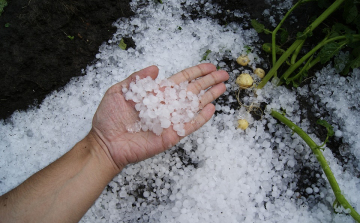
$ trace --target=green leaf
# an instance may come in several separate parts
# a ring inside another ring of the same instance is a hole
[[[179,25],[178,30],[182,30],[182,26],[181,28]]]
[[[353,0],[348,0],[346,1],[345,2],[343,16],[347,24],[352,22],[357,16],[358,15],[358,11],[356,5],[355,5]]]
[[[330,4],[328,0],[318,0],[317,3],[318,1],[318,6],[321,8],[327,8],[331,5]]]
[[[262,49],[267,53],[271,53],[272,52],[271,48],[272,50],[272,44],[270,43],[265,43],[262,45]]]
[[[350,69],[350,63],[349,63],[347,64],[346,64],[345,68],[342,70],[340,74],[345,76],[349,73]]]
[[[246,53],[248,54],[252,51],[251,47],[250,47],[246,45],[246,46],[243,47],[246,49]]]
[[[3,26],[6,28],[10,27],[10,23],[7,23]]]
[[[264,32],[265,26],[257,21],[258,20],[252,19],[251,22],[251,24],[255,30],[259,33],[260,33]]]
[[[72,40],[74,39],[74,36],[72,36],[68,35],[67,37]]]
[[[328,27],[326,27],[322,29],[322,33],[326,34],[330,34],[331,33],[331,29]]]
[[[212,52],[212,51],[208,49],[208,51],[207,49],[203,56],[201,61],[206,60],[208,55]]]
[[[360,67],[360,56],[359,54],[356,58],[351,61],[350,62],[350,67],[353,69]]]
[[[349,62],[350,58],[350,54],[346,53],[348,54],[344,54],[340,56],[335,57],[334,60],[334,66],[337,72],[342,72],[346,67],[346,66]]]
[[[327,129],[327,137],[330,137],[334,135],[333,127],[325,120],[321,119],[318,119],[316,123],[323,126]]]
[[[356,32],[347,26],[340,23],[335,23],[332,28],[333,33],[330,36],[330,38],[337,37],[335,36],[345,35],[348,42],[351,43],[353,40],[353,34],[357,33]]]
[[[358,31],[359,34],[360,32],[360,15],[359,15],[354,19],[353,24],[355,24],[356,27]]]
[[[360,66],[360,54],[359,52],[357,56],[353,54],[351,55],[350,60],[345,66],[345,67],[341,73],[343,75],[347,75],[349,72],[351,67],[352,69],[359,68]],[[355,48],[354,51],[356,50]]]
[[[333,203],[333,208],[335,213],[339,213],[338,210],[341,206],[342,207],[340,203],[336,198],[335,201]]]
[[[0,17],[2,13],[3,13],[4,9],[7,5],[8,4],[6,0],[0,0]]]
[[[360,56],[360,47],[357,43],[357,46],[354,46],[352,52],[351,51],[352,56],[356,57],[359,56]]]
[[[297,39],[299,40],[303,40],[307,38],[312,36],[313,35],[312,31],[308,30],[304,32],[298,32],[297,35]]]
[[[156,0],[158,3],[163,4],[163,1],[161,0]]]
[[[328,39],[334,38],[335,37],[343,35],[342,34],[337,32],[333,32],[329,35]]]
[[[271,54],[272,52],[272,44],[270,43],[265,43],[262,45],[262,49],[266,52]],[[276,45],[276,54],[279,54],[280,55],[284,53],[285,52],[284,50],[279,47],[281,46]]]
[[[281,114],[284,116],[286,116],[286,109],[285,109],[281,107],[280,110]]]
[[[287,30],[283,29],[281,29],[280,38],[281,45],[282,44],[284,44],[288,39],[289,34],[288,34]]]
[[[121,42],[117,45],[123,50],[126,50],[127,46],[127,43],[126,45],[123,38],[119,41]]]
[[[298,86],[299,88],[299,83],[295,81],[292,82],[293,87],[297,88]]]
[[[356,32],[347,26],[343,24],[339,23],[335,23],[332,28],[333,33],[334,32],[337,32],[341,34],[355,34]]]
[[[357,7],[355,7],[357,6],[353,7],[350,9],[346,18],[346,23],[350,23],[357,17],[358,13]]]
[[[319,53],[320,60],[321,64],[323,64],[329,61],[332,57],[338,53],[341,48],[341,45],[335,42],[331,42],[323,46]]]
[[[327,122],[325,120],[319,119],[318,121],[317,119],[317,124],[324,126],[327,130],[327,135],[325,140],[322,145],[316,147],[323,150],[324,150],[323,146],[328,142],[329,138],[330,137],[334,135],[333,127]]]
[[[354,42],[356,43],[350,44],[348,46],[353,48],[353,49],[347,62],[344,68],[341,73],[341,75],[347,75],[349,72],[351,67],[353,69],[359,67],[360,59],[360,46],[358,46],[358,43]]]
[[[271,34],[272,32],[267,29],[264,29],[264,33],[267,34]]]

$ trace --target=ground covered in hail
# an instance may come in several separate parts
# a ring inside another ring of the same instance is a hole
[[[121,17],[122,7],[113,9],[121,14],[114,18],[115,33],[105,38],[93,57],[90,52],[86,60],[76,53],[72,54],[70,61],[75,63],[76,58],[82,58],[88,66],[78,64],[70,73],[81,76],[73,79],[64,87],[51,92],[38,106],[28,110],[16,112],[6,121],[0,123],[0,195],[9,190],[66,152],[90,130],[92,117],[105,91],[112,85],[122,80],[135,71],[154,64],[160,68],[160,77],[165,78],[185,68],[204,62],[210,62],[230,73],[226,94],[216,101],[216,115],[202,128],[169,150],[150,159],[129,166],[113,179],[83,218],[82,222],[306,222],[354,222],[344,209],[335,214],[332,207],[335,197],[315,157],[302,139],[269,115],[269,109],[281,110],[295,123],[305,130],[319,145],[324,139],[323,129],[314,126],[316,119],[323,118],[334,126],[335,136],[323,152],[346,198],[358,212],[360,207],[359,152],[360,137],[357,130],[359,121],[360,70],[356,69],[347,77],[340,76],[330,64],[320,69],[306,85],[296,89],[274,86],[270,83],[261,90],[248,89],[241,91],[239,102],[236,97],[239,90],[234,80],[242,72],[251,73],[256,66],[269,70],[268,59],[261,52],[262,37],[250,28],[250,19],[255,14],[270,25],[280,17],[293,3],[267,0],[253,14],[250,10],[253,5],[249,2],[243,9],[232,1],[221,3],[189,0],[147,1],[134,0],[129,4],[132,12],[128,18]],[[66,59],[56,59],[53,53],[22,66],[21,60],[34,54],[22,51],[22,46],[15,46],[13,53],[6,56],[18,61],[18,66],[12,67],[24,72],[36,68],[37,62],[51,58],[57,62],[49,65],[52,69],[42,71],[45,77],[56,71],[66,73],[60,62]],[[81,44],[86,48],[86,37],[81,33],[70,34],[66,32],[65,39],[72,47],[74,53]],[[251,61],[248,67],[241,67],[235,61],[240,54],[248,54]],[[250,125],[246,130],[237,129],[237,120],[241,118],[246,118]],[[123,38],[128,45],[126,50],[120,49],[119,44]],[[71,18],[69,24],[77,18],[86,22],[85,15]],[[28,92],[19,90],[18,96],[27,97]],[[13,86],[15,79],[25,79],[19,76],[5,85]],[[11,93],[1,103],[13,100]],[[61,30],[63,26],[53,26],[53,30]],[[97,21],[94,15],[88,15],[90,20]],[[26,82],[24,86],[33,86]],[[260,81],[253,75],[256,82]]]

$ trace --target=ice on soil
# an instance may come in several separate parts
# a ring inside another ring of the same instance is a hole
[[[239,115],[247,115],[246,111],[233,110],[227,105],[216,104],[216,110],[220,112],[198,131],[182,140],[177,146],[148,160],[128,166],[110,182],[99,198],[80,222],[354,222],[346,214],[334,214],[332,207],[334,196],[312,153],[300,137],[265,113],[262,120],[252,120],[249,128],[244,131],[236,129],[236,121]],[[255,52],[259,52],[255,44],[258,39],[254,30],[246,30],[235,24],[225,27],[219,25],[214,21],[205,18],[194,20],[189,19],[190,15],[186,9],[200,8],[196,0],[182,1],[169,0],[160,5],[152,1],[146,6],[141,8],[141,1],[135,1],[131,3],[136,15],[130,19],[120,19],[115,25],[119,30],[108,43],[101,46],[96,65],[88,65],[86,76],[72,80],[64,89],[48,96],[40,107],[14,114],[9,122],[2,122],[0,129],[0,168],[0,195],[19,184],[28,177],[65,153],[90,130],[92,117],[105,91],[112,85],[124,79],[131,73],[154,63],[160,68],[160,79],[185,68],[198,64],[207,48],[211,50],[207,60],[229,71],[230,75],[226,95],[237,89],[233,83],[239,71],[218,61],[224,57],[235,60],[237,56],[245,51],[245,46],[250,46]],[[331,67],[326,67],[312,82],[311,89],[299,89],[298,95],[282,87],[276,88],[269,83],[259,94],[260,98],[248,97],[247,102],[266,102],[269,109],[284,109],[289,118],[306,131],[310,131],[310,135],[318,144],[322,143],[311,131],[313,124],[301,117],[305,112],[297,100],[299,96],[306,96],[311,91],[309,100],[314,104],[313,112],[320,117],[328,111],[331,117],[324,117],[342,133],[342,138],[349,146],[343,149],[349,159],[347,164],[340,163],[328,148],[323,152],[346,198],[359,211],[360,199],[358,194],[360,183],[356,175],[359,171],[359,135],[356,131],[359,118],[359,70],[355,70],[348,78],[339,77]],[[306,186],[314,191],[306,198],[297,186],[303,166],[312,170],[308,175],[317,179],[316,183]],[[131,36],[136,44],[136,49],[122,50],[115,44],[125,36]],[[207,2],[205,10],[218,10]],[[249,22],[249,18],[242,14],[242,19]],[[259,63],[261,58],[254,53]],[[330,74],[337,78],[326,78]]]

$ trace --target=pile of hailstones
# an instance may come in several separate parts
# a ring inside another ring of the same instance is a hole
[[[187,82],[183,82],[178,85],[167,79],[161,80],[157,79],[153,80],[149,77],[141,79],[137,76],[135,81],[131,82],[128,89],[124,86],[122,90],[126,100],[131,100],[136,103],[135,108],[139,113],[140,120],[127,126],[127,131],[132,132],[147,131],[149,130],[153,132],[157,135],[161,135],[163,130],[172,126],[174,131],[176,131],[179,136],[185,136],[184,124],[191,121],[195,116],[199,110],[199,98],[205,93],[202,90],[199,95],[197,95],[187,90],[189,83]]]

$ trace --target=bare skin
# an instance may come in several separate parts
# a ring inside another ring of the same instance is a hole
[[[138,118],[138,112],[134,109],[135,103],[124,99],[122,92],[122,87],[128,87],[131,81],[135,80],[136,75],[142,78],[149,76],[154,79],[158,76],[158,68],[154,65],[133,74],[123,81],[109,88],[102,100],[93,118],[92,128],[87,136],[79,142],[68,152],[56,161],[32,176],[17,187],[0,197],[0,223],[7,222],[78,222],[98,197],[106,186],[126,165],[144,160],[168,149],[179,142],[181,138],[171,127],[167,129],[159,136],[149,131],[145,132],[129,133],[126,129],[127,125],[135,122]],[[215,112],[215,107],[210,103],[226,91],[224,83],[230,76],[224,71],[217,71],[215,66],[211,64],[200,64],[200,65],[186,69],[169,78],[177,84],[186,81],[196,80],[189,84],[188,90],[197,94],[202,90],[210,88],[200,99],[200,111],[193,121],[185,124],[186,136],[198,129],[208,121]]]

